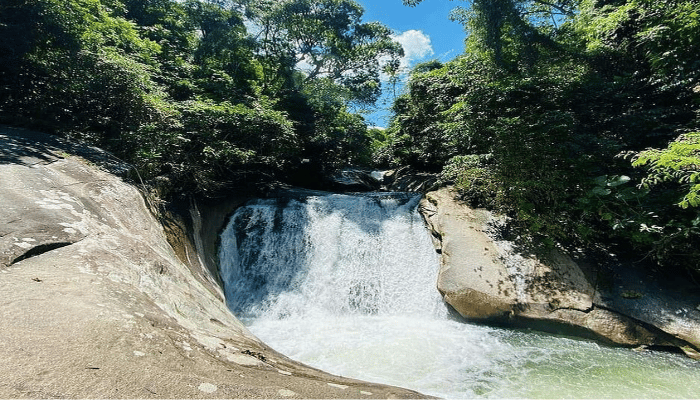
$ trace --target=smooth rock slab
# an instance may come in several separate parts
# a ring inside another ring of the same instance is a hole
[[[207,268],[199,264],[182,262],[168,242],[162,226],[150,212],[137,189],[103,168],[120,169],[121,164],[102,151],[61,142],[50,136],[0,126],[0,398],[273,398],[293,392],[302,398],[358,398],[361,391],[373,392],[375,398],[400,397],[408,398],[425,397],[412,391],[333,376],[292,361],[259,342],[226,308],[221,290]],[[347,391],[329,387],[328,383],[347,386]],[[290,371],[290,375],[279,374],[278,370]]]

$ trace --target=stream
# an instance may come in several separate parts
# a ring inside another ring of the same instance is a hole
[[[452,398],[696,398],[700,395],[700,364],[681,355],[610,347],[590,341],[523,330],[506,329],[466,323],[453,315],[442,300],[436,288],[439,260],[417,208],[420,196],[406,193],[374,193],[358,195],[323,194],[276,199],[255,200],[237,210],[221,237],[220,257],[222,277],[228,305],[253,333],[271,347],[298,361],[334,374],[413,389],[429,395]]]

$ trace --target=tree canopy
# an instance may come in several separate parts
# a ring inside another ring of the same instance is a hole
[[[135,164],[144,179],[160,177],[181,189],[210,192],[226,181],[246,179],[256,175],[278,176],[283,180],[307,158],[317,170],[368,160],[369,137],[362,116],[352,114],[347,107],[353,103],[372,104],[380,90],[380,73],[395,71],[402,52],[400,45],[391,40],[389,29],[378,23],[362,23],[363,9],[352,0],[222,1],[185,0],[7,0],[0,3],[0,121],[43,129],[101,145]]]
[[[361,21],[363,10],[359,4],[351,0],[292,0],[255,3],[249,12],[258,26],[260,42],[264,60],[271,61],[273,66],[279,65],[279,59],[288,59],[296,69],[302,71],[304,83],[322,79],[328,80],[345,91],[338,91],[339,95],[345,94],[347,100],[373,104],[380,93],[380,72],[396,73],[399,59],[403,54],[402,46],[391,39],[391,30],[379,23],[365,23]],[[273,81],[279,80],[284,73],[268,66]]]
[[[444,64],[430,63],[414,68],[406,93],[394,105],[395,117],[376,159],[391,165],[410,164],[420,168],[441,171],[444,182],[456,182],[466,200],[510,214],[525,231],[546,241],[576,243],[580,246],[600,246],[657,261],[669,267],[685,266],[690,271],[700,272],[700,206],[698,199],[700,156],[697,147],[697,134],[700,130],[700,3],[695,0],[660,2],[644,0],[521,1],[501,0],[475,0],[453,13],[469,32],[464,55]],[[412,6],[421,0],[405,0]]]

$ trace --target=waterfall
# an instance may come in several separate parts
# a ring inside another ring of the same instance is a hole
[[[455,398],[492,397],[582,398],[603,397],[642,398],[669,397],[694,397],[696,385],[678,385],[679,379],[700,384],[700,371],[692,361],[666,354],[633,352],[627,349],[607,348],[592,342],[530,332],[474,325],[454,320],[435,289],[439,260],[417,208],[420,196],[403,193],[376,193],[359,195],[332,194],[256,200],[237,210],[221,236],[220,265],[228,305],[250,330],[269,345],[294,359],[335,374],[415,389],[427,394]]]
[[[428,315],[445,314],[446,310],[435,288],[438,260],[421,217],[416,211],[419,196],[398,193],[358,196],[334,195],[309,197],[302,200],[258,200],[238,210],[222,237],[222,275],[227,284],[225,289],[229,306],[243,318],[257,317],[278,318],[309,315]]]

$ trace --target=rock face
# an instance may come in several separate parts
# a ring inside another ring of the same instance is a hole
[[[423,397],[415,392],[333,376],[289,360],[255,338],[226,308],[218,281],[192,243],[182,243],[177,253],[168,242],[163,228],[149,211],[139,191],[113,174],[129,168],[99,150],[64,143],[46,135],[0,127],[0,376],[0,398],[47,397],[166,398],[360,398]]]
[[[441,268],[437,285],[446,302],[464,317],[473,320],[487,320],[593,337],[615,344],[630,346],[673,346],[681,348],[690,356],[697,358],[700,347],[700,298],[696,291],[685,290],[679,282],[668,282],[668,289],[657,283],[658,279],[637,276],[632,269],[609,273],[596,266],[575,261],[562,251],[554,251],[545,263],[533,256],[524,255],[510,242],[496,239],[492,233],[493,226],[500,222],[488,211],[472,209],[458,202],[450,189],[444,188],[427,194],[421,205],[421,210],[432,232],[436,249],[441,255]]]
[[[382,185],[384,189],[392,191],[407,191],[412,192],[425,193],[431,190],[436,186],[438,179],[436,174],[417,172],[408,167],[402,167],[398,169],[387,171],[384,175],[382,181]]]

